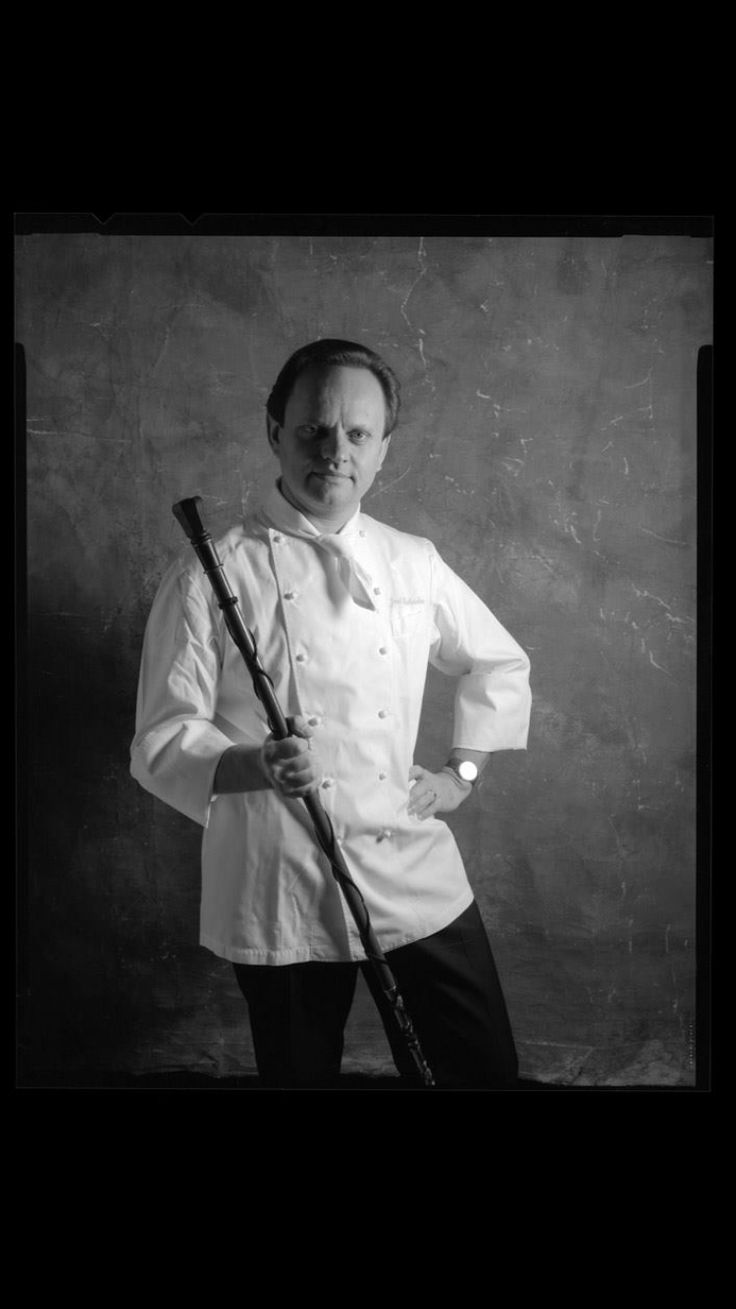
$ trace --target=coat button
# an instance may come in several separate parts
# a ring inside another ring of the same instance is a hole
[[[291,601],[296,598],[296,591],[291,590],[284,592],[284,599]]]
[[[379,771],[378,776],[379,780],[386,780],[388,774],[384,771]]]
[[[377,596],[381,594],[381,588],[379,587],[374,587],[373,590],[373,594]]]
[[[383,656],[385,656],[388,652],[386,647],[382,646],[383,647],[379,647],[378,653]]]
[[[282,539],[283,539],[281,535],[279,534],[274,534],[272,538],[273,542],[277,544],[281,543]]]
[[[321,784],[323,789],[327,789],[331,788],[334,784],[334,780],[330,778],[324,778]]]
[[[306,655],[302,653],[298,653],[296,656],[296,661],[300,663],[306,662]]]
[[[378,717],[382,719],[387,718],[389,711],[385,709],[381,709],[378,713]]]

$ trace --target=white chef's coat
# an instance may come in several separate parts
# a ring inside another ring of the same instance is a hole
[[[442,560],[431,542],[393,529],[358,511],[340,532],[368,580],[375,609],[356,604],[340,578],[338,561],[311,542],[318,532],[274,487],[262,509],[216,542],[221,562],[284,713],[313,719],[315,738],[326,771],[319,793],[351,873],[360,888],[381,946],[387,951],[445,928],[474,898],[454,837],[441,818],[422,820],[408,815],[409,781],[428,663],[457,679],[452,745],[480,751],[526,748],[531,704],[528,657],[485,605]],[[345,900],[314,837],[305,805],[269,790],[213,796],[213,779],[222,752],[237,742],[259,747],[270,729],[242,657],[228,633],[209,582],[191,548],[164,576],[151,612],[144,640],[131,764],[132,777],[153,794],[203,826],[200,942],[217,955],[236,962],[265,964],[366,958]]]

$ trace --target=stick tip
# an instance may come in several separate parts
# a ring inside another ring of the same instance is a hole
[[[192,539],[205,534],[199,510],[202,500],[200,495],[180,500],[172,506],[172,512],[188,537]]]

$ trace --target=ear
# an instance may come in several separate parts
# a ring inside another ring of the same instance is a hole
[[[377,468],[381,468],[385,459],[391,439],[391,433],[389,435],[383,438]]]
[[[266,414],[267,428],[267,435],[269,444],[271,448],[275,453],[279,454],[279,443],[280,427],[278,423],[272,418],[270,414]]]

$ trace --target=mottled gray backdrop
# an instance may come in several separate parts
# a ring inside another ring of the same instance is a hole
[[[451,817],[495,950],[520,1050],[522,1076],[577,1085],[690,1085],[694,1082],[696,365],[698,348],[712,339],[710,242],[681,236],[601,238],[104,236],[26,235],[17,241],[17,337],[27,357],[30,851],[30,1026],[24,1042],[27,1077],[183,1069],[222,1075],[255,1070],[247,1020],[229,965],[197,946],[200,829],[137,788],[127,772],[142,631],[158,581],[175,552],[189,550],[170,512],[173,501],[198,492],[216,532],[256,501],[277,471],[265,440],[264,401],[279,368],[292,349],[322,334],[362,340],[382,352],[403,380],[403,420],[364,509],[398,528],[429,537],[531,655],[534,704],[528,752],[506,752],[493,760],[482,789]],[[390,1054],[367,993],[361,988],[348,1028],[345,1071],[390,1071]],[[431,674],[416,759],[431,767],[443,763],[451,729],[452,685]]]

